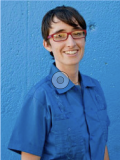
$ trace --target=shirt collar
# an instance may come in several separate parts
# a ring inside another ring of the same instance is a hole
[[[81,79],[81,84],[85,87],[93,87],[96,85],[92,82],[91,78],[80,73],[80,72],[79,70],[80,81]],[[69,78],[69,81],[68,85],[64,88],[56,88],[55,86],[56,91],[60,94],[64,93],[71,89],[71,88],[75,86],[75,85]],[[52,80],[52,78],[55,73],[60,72],[62,72],[55,66],[55,62],[53,62],[49,73],[49,80],[53,81]]]

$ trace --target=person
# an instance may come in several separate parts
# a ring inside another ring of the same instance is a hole
[[[51,66],[50,73],[33,87],[28,93],[18,118],[8,145],[9,149],[21,154],[21,159],[24,160],[93,160],[109,160],[107,145],[109,119],[107,113],[107,107],[103,91],[99,82],[95,79],[81,73],[79,69],[79,63],[83,57],[84,53],[87,32],[86,31],[86,22],[80,13],[72,7],[66,6],[59,6],[47,12],[45,16],[43,17],[41,31],[42,29],[43,43],[44,47],[49,51],[54,60]]]

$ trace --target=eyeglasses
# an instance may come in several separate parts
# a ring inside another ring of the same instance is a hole
[[[67,40],[68,36],[71,35],[73,39],[79,39],[87,37],[86,36],[86,30],[74,30],[76,31],[68,32],[61,32],[50,35],[47,37],[48,39],[53,38],[54,41],[57,42],[63,41]]]

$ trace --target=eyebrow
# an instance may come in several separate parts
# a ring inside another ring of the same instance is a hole
[[[56,33],[67,31],[65,29],[61,29],[59,30],[54,32],[53,34],[57,34]],[[77,26],[73,28],[73,30],[76,29],[81,29],[82,31],[82,28],[78,26]]]
[[[64,29],[61,29],[53,33],[54,34],[65,31]]]

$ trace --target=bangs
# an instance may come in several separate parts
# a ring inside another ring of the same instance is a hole
[[[58,13],[53,16],[52,17],[52,22],[55,23],[57,22],[54,21],[54,17],[56,17],[63,22],[71,26],[76,27],[77,27],[79,23],[77,21],[75,17],[73,17],[73,14],[69,14],[71,13],[65,10],[64,12],[56,12]],[[51,28],[51,25],[50,26]]]

